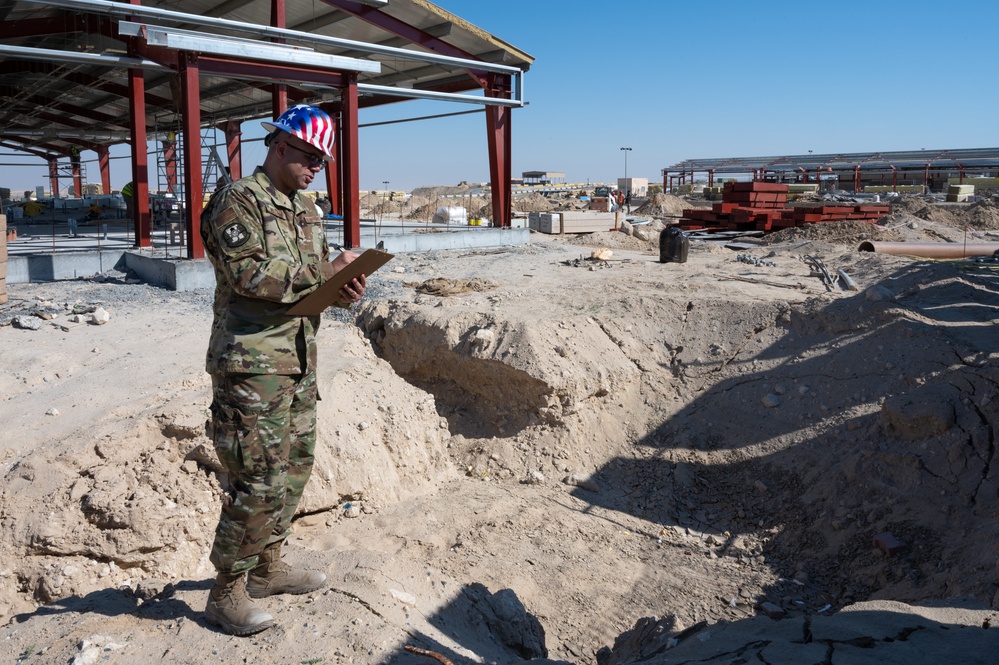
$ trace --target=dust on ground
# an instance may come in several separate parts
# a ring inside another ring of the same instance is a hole
[[[996,645],[997,569],[999,500],[995,432],[999,409],[995,338],[999,288],[995,267],[983,263],[926,261],[857,251],[858,239],[959,240],[976,207],[942,206],[948,217],[924,202],[913,211],[901,205],[877,225],[841,223],[803,227],[737,253],[716,242],[693,241],[686,264],[659,264],[655,238],[614,231],[568,239],[534,234],[526,247],[400,255],[373,277],[364,306],[327,316],[320,334],[319,457],[287,551],[291,561],[326,569],[331,585],[313,595],[262,600],[281,626],[247,639],[220,634],[200,618],[213,573],[207,557],[220,502],[219,467],[203,429],[211,387],[202,367],[210,320],[210,292],[177,293],[112,279],[11,286],[5,313],[44,311],[53,316],[37,330],[2,326],[0,538],[0,654],[5,662],[111,662],[424,663],[428,659],[402,650],[406,643],[448,655],[455,663],[601,663],[733,662],[699,651],[733,643],[759,661],[779,638],[816,662],[845,662],[860,645],[868,656],[916,648],[908,663],[935,663],[934,646],[967,663],[986,662]],[[860,290],[830,289],[814,271],[805,254],[850,273]],[[455,284],[488,283],[496,288],[423,293],[415,287],[443,279]],[[112,315],[107,323],[70,322],[69,313],[99,304]],[[607,261],[574,261],[608,247]]]

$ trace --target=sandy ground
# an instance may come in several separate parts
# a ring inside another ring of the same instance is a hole
[[[213,575],[207,557],[220,497],[217,462],[203,431],[210,390],[203,363],[211,312],[209,293],[176,293],[111,279],[11,286],[0,322],[17,313],[52,315],[36,330],[0,326],[0,416],[4,424],[0,458],[0,663],[432,663],[403,646],[426,648],[459,663],[887,663],[995,663],[998,618],[999,476],[994,468],[999,395],[995,326],[999,304],[996,264],[933,261],[857,252],[860,240],[962,241],[969,223],[980,241],[999,226],[993,206],[929,206],[910,200],[878,225],[842,224],[787,230],[737,249],[695,241],[687,263],[659,264],[657,245],[615,231],[574,238],[534,235],[525,247],[399,256],[374,276],[364,305],[326,318],[320,339],[320,455],[288,548],[289,559],[328,571],[330,586],[309,596],[261,600],[281,626],[249,638],[230,638],[200,618]],[[859,290],[825,285],[811,258],[850,275]],[[104,325],[70,322],[70,315],[101,305],[111,316]],[[605,262],[589,258],[600,248],[613,252]]]

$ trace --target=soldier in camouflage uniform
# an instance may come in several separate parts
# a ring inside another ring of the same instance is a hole
[[[322,110],[303,105],[290,108],[273,123],[263,123],[268,130],[266,161],[251,176],[231,184],[213,195],[202,216],[201,234],[216,277],[214,317],[206,364],[213,386],[210,431],[216,451],[228,474],[228,486],[210,558],[219,573],[206,606],[206,619],[235,635],[250,635],[275,625],[273,617],[250,600],[280,593],[306,593],[324,586],[326,577],[322,572],[294,569],[280,560],[280,550],[311,471],[316,440],[316,335],[320,316],[288,316],[287,308],[317,288],[357,256],[344,251],[331,262],[322,223],[311,200],[300,193],[332,158],[332,122]],[[348,305],[364,296],[365,282],[363,275],[342,288],[340,305]]]

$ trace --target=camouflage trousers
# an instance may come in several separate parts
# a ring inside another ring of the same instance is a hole
[[[314,461],[317,389],[315,372],[300,375],[256,375],[246,374],[212,375],[213,390],[211,438],[219,458],[228,475],[228,490],[223,502],[210,559],[220,573],[239,574],[257,566],[259,554],[269,545],[284,540],[290,532],[291,522],[312,469]]]

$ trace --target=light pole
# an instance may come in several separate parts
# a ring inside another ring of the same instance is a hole
[[[384,193],[383,205],[381,205],[381,215],[379,216],[380,220],[384,220],[385,211],[386,205],[388,198],[388,192],[387,188],[390,181],[382,181],[384,189],[383,191]],[[381,222],[379,222],[379,229],[380,231]],[[377,237],[376,242],[377,244]]]
[[[620,150],[624,152],[624,178],[627,182],[627,162],[628,154],[632,149],[631,147],[621,147]]]

